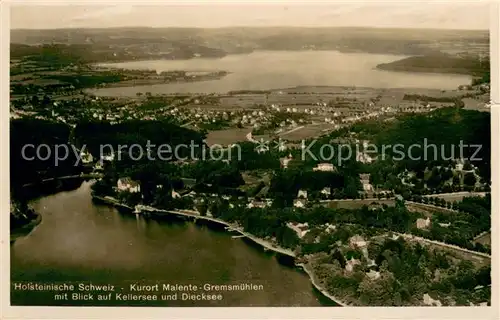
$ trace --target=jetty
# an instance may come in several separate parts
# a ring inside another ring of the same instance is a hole
[[[124,208],[129,210],[134,211],[134,208],[122,203],[118,200],[117,199],[110,196],[106,196],[102,197],[100,196],[92,195],[92,198],[114,206]]]

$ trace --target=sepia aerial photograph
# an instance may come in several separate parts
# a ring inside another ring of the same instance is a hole
[[[473,2],[303,3],[91,4],[10,3],[9,133],[10,191],[10,306],[261,307],[491,307],[491,220],[490,3]]]

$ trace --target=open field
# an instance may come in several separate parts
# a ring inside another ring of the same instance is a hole
[[[432,218],[434,214],[440,212],[440,213],[451,214],[455,213],[455,211],[450,210],[450,209],[432,206],[413,202],[406,202],[406,206],[409,211],[415,212],[419,212],[423,213],[426,217]]]
[[[376,203],[377,205],[381,205],[385,204],[389,206],[395,206],[395,201],[391,199],[386,200],[370,199],[365,199],[361,200],[357,199],[355,200],[329,200],[321,203],[330,208],[354,209],[358,209],[364,206],[369,206],[373,203]]]
[[[283,133],[279,134],[280,137],[287,140],[295,141],[300,140],[298,141],[316,137],[321,135],[325,133],[325,131],[333,129],[335,127],[331,124],[325,123],[319,124],[312,124],[303,126],[302,128],[298,127],[299,129],[291,131],[292,130],[288,130]]]
[[[441,250],[446,251],[452,256],[456,263],[465,260],[471,261],[476,267],[480,267],[485,266],[491,264],[491,258],[486,254],[467,250],[459,247],[430,240],[419,237],[408,235],[404,235],[405,240],[415,241],[420,243],[433,249]]]
[[[486,98],[479,99],[467,98],[463,98],[462,100],[464,103],[464,109],[472,110],[483,111],[489,112],[490,110],[488,106],[487,108],[487,103],[484,102],[487,101],[488,97],[484,97]]]
[[[246,135],[252,130],[249,128],[232,128],[230,129],[221,130],[213,131],[209,132],[207,136],[206,141],[209,146],[216,144],[224,145],[224,146],[242,141],[246,141]]]
[[[251,108],[256,106],[254,105],[265,104],[266,102],[266,94],[237,94],[239,95],[224,96],[220,98],[220,104],[224,106],[231,107],[235,109],[241,108],[242,109],[246,109]]]
[[[271,175],[269,172],[261,171],[263,172],[255,171],[246,171],[242,172],[242,177],[245,182],[246,185],[256,185],[261,182],[263,182],[267,185],[270,183],[271,179]]]
[[[436,208],[436,209],[428,207],[420,206],[408,203],[407,202],[406,206],[409,212],[418,212],[422,213],[425,217],[432,218],[433,218],[435,213],[440,212],[445,212],[443,211],[438,211],[440,210]],[[449,213],[451,212],[447,212],[445,213]]]
[[[455,193],[443,194],[429,195],[425,196],[428,197],[435,197],[446,200],[451,202],[456,201],[460,201],[465,197],[470,197],[479,196],[484,197],[486,193],[482,192],[459,192]]]
[[[190,104],[183,105],[182,108],[187,109],[197,109],[215,111],[222,111],[227,110],[234,111],[243,110],[243,108],[231,108],[225,105],[205,104],[198,104],[188,103]]]
[[[475,244],[476,243],[481,243],[483,245],[487,245],[491,246],[491,232],[488,232],[474,239]]]

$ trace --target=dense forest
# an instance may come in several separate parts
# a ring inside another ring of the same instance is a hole
[[[145,158],[146,156],[148,141],[151,146],[151,156],[157,159],[160,146],[163,145],[170,147],[170,155],[165,152],[164,157],[175,156],[175,147],[182,144],[188,146],[192,144],[199,146],[204,145],[203,141],[204,137],[198,132],[188,129],[180,127],[167,120],[157,120],[153,121],[139,120],[128,120],[112,125],[109,122],[89,120],[90,121],[82,121],[77,124],[75,130],[75,144],[80,147],[85,145],[87,150],[92,154],[97,156],[102,155],[102,151],[109,153],[111,149],[117,154],[119,145],[124,146],[123,151],[126,154],[130,149],[131,153],[138,152],[131,157],[139,156],[141,149]],[[180,148],[178,153],[179,157],[191,156],[190,150],[187,148]],[[199,147],[196,155],[200,156],[201,147]],[[130,147],[134,145],[141,147],[134,148]]]
[[[78,65],[108,61],[113,61],[117,62],[122,61],[152,59],[187,59],[192,58],[197,54],[206,57],[222,57],[226,54],[221,50],[194,44],[179,44],[174,47],[172,51],[165,53],[149,54],[137,48],[134,50],[110,49],[108,45],[88,44],[64,44],[58,43],[54,44],[30,45],[14,43],[10,47],[11,59],[17,59],[35,63],[41,67],[60,68],[72,65]]]
[[[382,70],[416,72],[431,72],[444,73],[465,74],[479,76],[489,73],[490,67],[489,59],[483,62],[476,58],[464,58],[443,54],[435,54],[431,55],[415,56],[392,62],[378,65],[377,68]]]
[[[386,150],[387,156],[396,158],[395,164],[401,168],[421,172],[427,167],[432,168],[439,165],[448,166],[450,161],[461,157],[475,165],[486,182],[490,181],[491,173],[491,150],[490,113],[454,108],[443,108],[427,114],[405,115],[397,117],[396,121],[382,123],[370,121],[353,125],[352,130],[362,135],[380,147],[384,145],[392,147]],[[411,150],[412,159],[407,156],[411,145],[418,145]],[[406,152],[402,156],[401,151]]]
[[[71,129],[71,127],[63,123],[46,120],[42,120],[26,118],[10,120],[10,168],[11,190],[14,192],[24,184],[36,182],[44,179],[62,176],[77,174],[81,173],[81,163],[77,165],[77,158],[72,150],[69,150],[67,158],[56,161],[56,153],[57,145],[68,145]],[[59,157],[66,155],[61,147]]]
[[[376,53],[389,53],[415,55],[437,52],[442,48],[435,48],[436,43],[445,47],[447,43],[463,45],[467,45],[474,41],[478,44],[488,44],[489,36],[487,31],[411,29],[344,27],[303,28],[299,27],[266,27],[262,28],[242,27],[227,27],[214,29],[192,28],[123,28],[101,29],[66,29],[46,30],[34,32],[30,30],[12,30],[11,42],[16,43],[33,44],[42,43],[89,44],[101,47],[123,45],[130,47],[137,45],[147,45],[156,50],[186,46],[203,45],[230,53],[238,53],[261,49],[266,50],[303,50],[304,47],[322,49]]]
[[[365,274],[367,270],[359,265],[355,266],[353,272],[345,275],[344,266],[346,262],[345,257],[354,256],[360,259],[366,259],[358,252],[351,252],[341,248],[324,251],[313,266],[315,273],[330,293],[353,305],[399,306],[421,305],[424,294],[429,294],[432,298],[440,300],[443,305],[451,305],[468,306],[470,302],[476,304],[490,301],[491,289],[491,266],[478,266],[467,260],[461,261],[448,252],[423,246],[417,243],[409,243],[400,238],[396,240],[388,239],[381,241],[371,241],[368,247],[369,258],[374,260],[377,266],[372,268],[380,272],[380,278],[375,281],[368,278]],[[334,232],[330,237],[334,237],[343,230]]]

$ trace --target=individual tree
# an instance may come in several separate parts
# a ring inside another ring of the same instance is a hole
[[[464,177],[464,184],[467,186],[473,186],[475,185],[477,180],[475,174],[471,172],[467,173],[466,173]]]
[[[466,160],[468,161],[465,161],[463,166],[463,170],[467,171],[472,170],[472,166],[470,162],[471,161]]]
[[[37,106],[39,104],[40,100],[37,95],[33,95],[31,99],[31,102],[33,106]]]
[[[200,202],[196,207],[201,216],[206,216],[208,208],[206,201],[202,201],[204,202]]]

